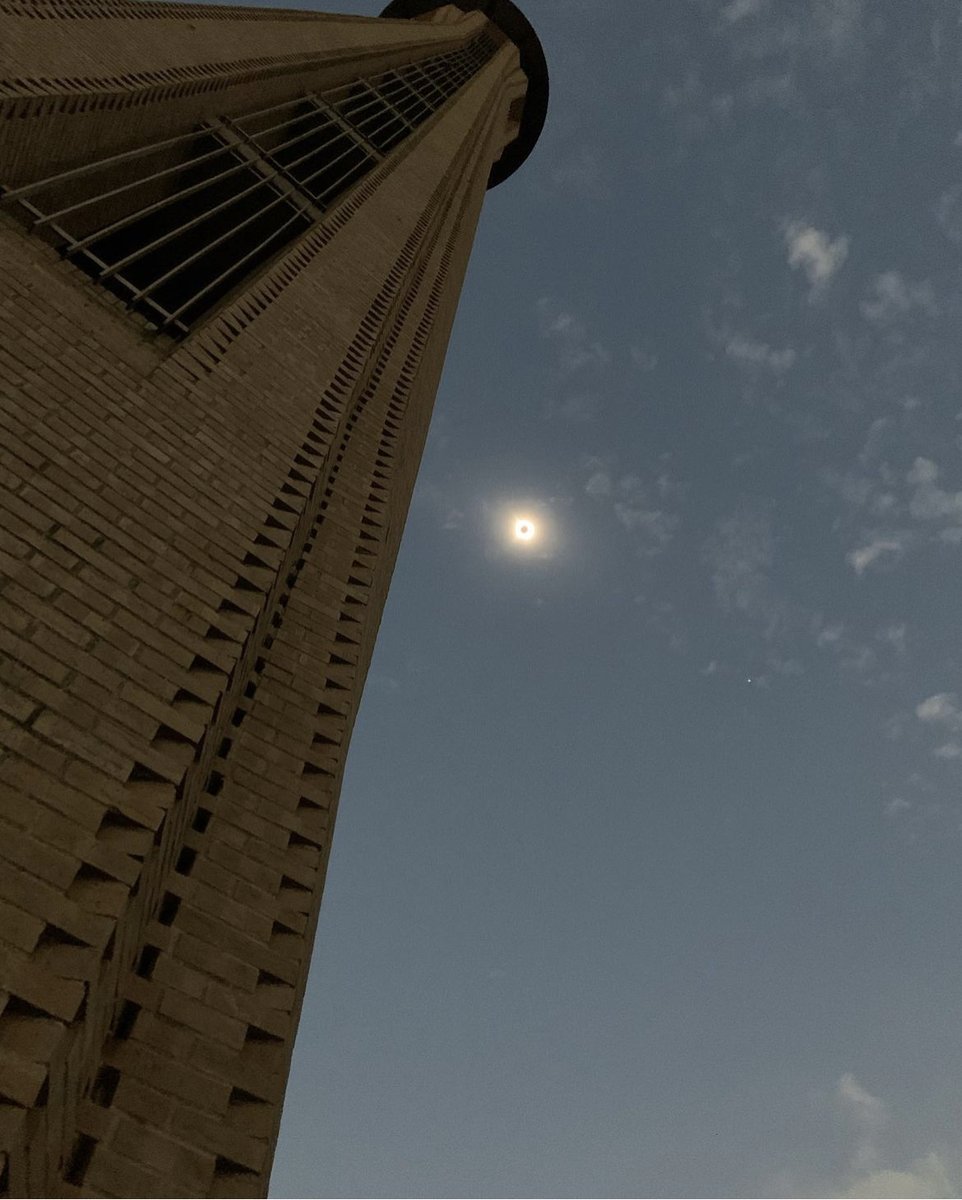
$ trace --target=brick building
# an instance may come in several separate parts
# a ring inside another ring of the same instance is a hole
[[[381,616],[484,190],[517,168],[537,140],[548,99],[544,59],[532,28],[509,0],[393,0],[381,18],[128,0],[0,0],[0,975],[0,1196],[253,1196],[265,1194],[322,890],[347,745]]]

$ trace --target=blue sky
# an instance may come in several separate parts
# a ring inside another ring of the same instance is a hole
[[[552,107],[540,146],[521,172],[488,196],[352,751],[272,1185],[273,1196],[428,1196],[955,1195],[962,1184],[962,1033],[959,966],[960,886],[962,435],[959,280],[962,248],[961,7],[945,0],[526,0],[552,71]],[[546,535],[525,554],[512,550],[499,523],[512,511],[536,518]],[[374,3],[343,1],[341,11],[372,13]]]

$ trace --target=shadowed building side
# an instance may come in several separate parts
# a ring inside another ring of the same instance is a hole
[[[483,194],[530,151],[544,117],[546,74],[510,5],[390,5],[385,19],[118,0],[0,0],[0,257],[0,926],[0,1195],[258,1196],[265,1194],[325,874],[347,746],[391,577]]]

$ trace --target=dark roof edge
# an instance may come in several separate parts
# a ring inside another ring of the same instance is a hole
[[[540,41],[531,24],[512,0],[391,0],[380,15],[392,19],[414,18],[452,1],[464,11],[480,11],[516,45],[519,51],[521,67],[528,79],[528,88],[518,136],[505,147],[499,159],[493,164],[487,186],[494,187],[514,173],[528,157],[538,140],[546,118],[549,89],[547,64]]]

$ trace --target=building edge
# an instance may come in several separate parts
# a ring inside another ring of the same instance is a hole
[[[513,174],[526,160],[539,140],[547,115],[549,96],[549,81],[547,63],[539,37],[528,19],[512,0],[451,0],[463,12],[479,11],[518,48],[520,65],[528,80],[517,137],[506,145],[500,157],[492,166],[487,186],[492,189]],[[388,19],[415,19],[437,8],[440,0],[391,0],[379,15]]]

